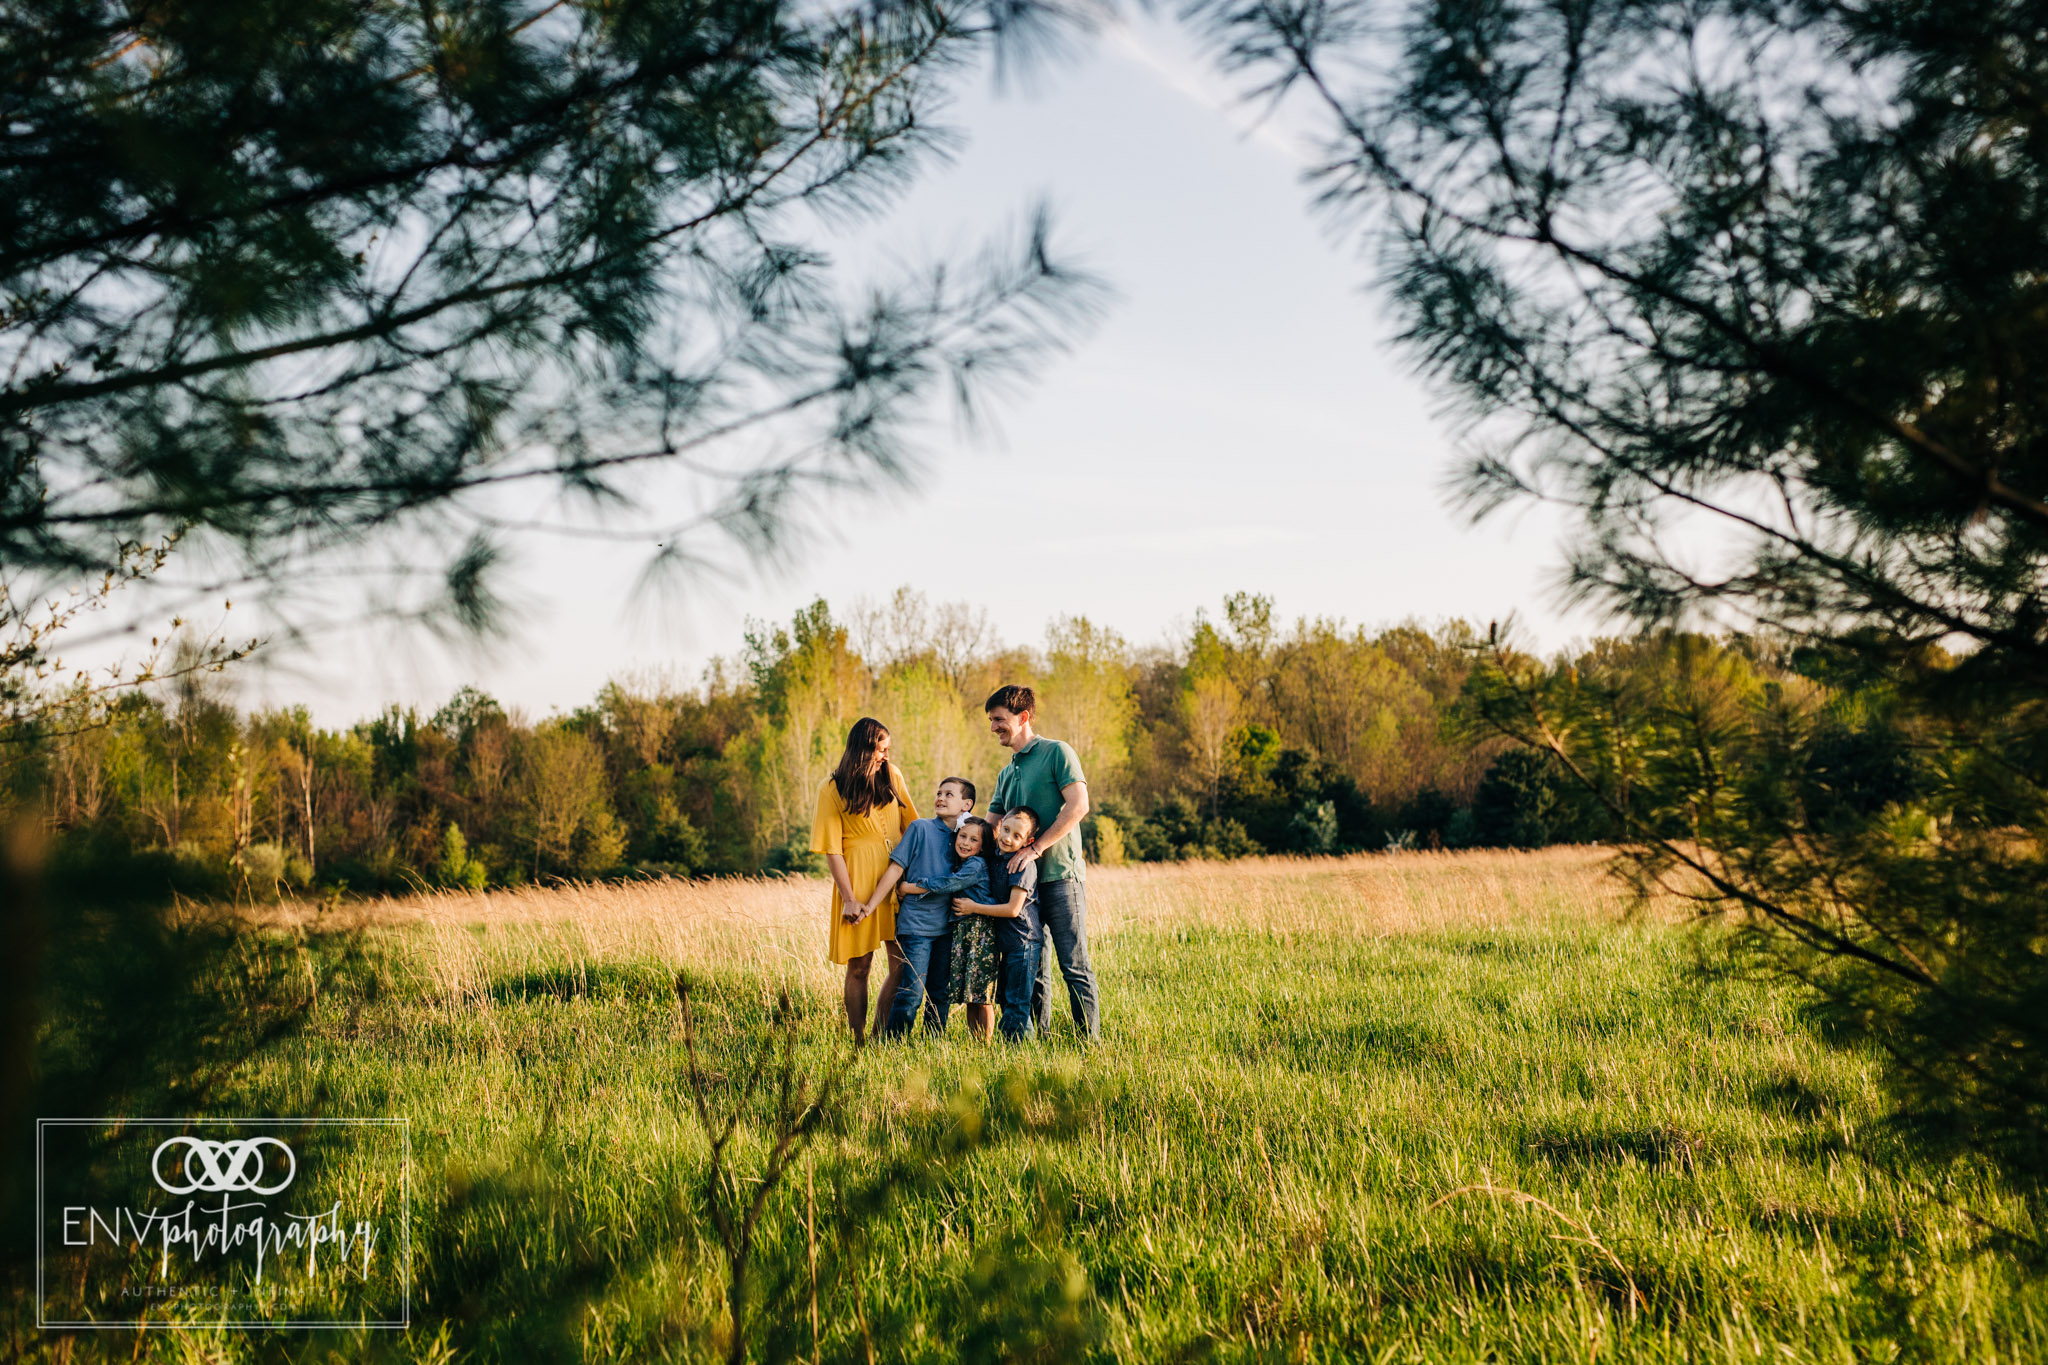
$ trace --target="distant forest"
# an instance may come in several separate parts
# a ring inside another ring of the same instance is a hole
[[[194,673],[158,694],[136,691],[70,734],[59,727],[13,757],[7,782],[15,805],[40,803],[58,875],[207,895],[502,885],[545,879],[816,871],[807,847],[815,795],[858,716],[881,718],[921,808],[941,776],[966,775],[988,793],[1003,755],[986,731],[981,701],[1000,682],[1029,682],[1039,691],[1039,730],[1076,746],[1089,777],[1094,810],[1083,831],[1098,864],[1278,853],[1310,855],[1395,847],[1533,846],[1607,838],[1611,817],[1547,757],[1492,734],[1471,702],[1485,634],[1464,623],[1368,630],[1321,618],[1282,624],[1269,597],[1237,594],[1171,646],[1139,647],[1079,616],[1056,620],[1036,650],[998,643],[983,612],[905,591],[841,616],[820,599],[785,624],[751,624],[737,653],[714,661],[695,685],[614,680],[588,706],[542,720],[523,717],[469,687],[429,714],[398,706],[342,731],[316,728],[303,708],[242,714],[210,676]],[[1751,690],[1799,677],[1799,658],[1748,639],[1668,635],[1597,642],[1548,666],[1570,670],[1581,656],[1640,692],[1679,672],[1739,673]]]

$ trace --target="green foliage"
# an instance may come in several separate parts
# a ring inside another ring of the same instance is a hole
[[[769,849],[762,863],[762,870],[771,873],[812,877],[823,877],[827,870],[822,856],[812,851],[807,837],[798,837]]]
[[[1186,796],[1177,794],[1162,801],[1144,820],[1130,823],[1129,846],[1137,850],[1140,857],[1149,860],[1200,858],[1223,859],[1246,856],[1261,851],[1240,822],[1231,818],[1216,819],[1206,815]]]
[[[1276,626],[1269,598],[1231,598],[1221,626],[1199,617],[1180,654],[1137,650],[1079,617],[1054,623],[1045,658],[1000,645],[970,609],[901,592],[882,608],[857,602],[844,618],[817,600],[780,626],[750,621],[739,659],[715,661],[695,688],[660,679],[616,680],[566,717],[516,724],[492,697],[467,687],[429,714],[397,706],[346,730],[319,730],[303,708],[239,715],[197,677],[109,703],[103,723],[15,749],[4,779],[58,834],[56,859],[67,879],[208,896],[318,884],[369,893],[427,883],[469,887],[549,878],[823,872],[808,845],[817,792],[857,716],[884,717],[913,799],[924,809],[942,776],[968,776],[987,800],[1004,754],[990,742],[980,703],[998,679],[1028,678],[1049,689],[1044,729],[1079,748],[1095,808],[1082,833],[1092,860],[1216,858],[1264,852],[1316,855],[1377,848],[1403,829],[1422,845],[1475,842],[1471,803],[1498,741],[1449,725],[1468,666],[1465,627],[1398,627],[1375,636],[1316,621]],[[1351,731],[1388,736],[1392,747],[1352,746],[1348,765],[1312,746],[1324,711],[1294,703],[1346,671],[1402,681],[1383,696],[1357,693]],[[1828,791],[1862,793],[1879,779],[1865,710],[1841,712],[1842,746],[1824,780]],[[262,844],[283,852],[282,873],[244,877],[245,851]],[[1218,714],[1190,704],[1203,695],[1227,703]],[[461,857],[450,860],[450,825],[463,840]],[[1098,766],[1096,744],[1124,761]],[[1206,741],[1213,763],[1191,763]]]
[[[600,803],[592,806],[579,824],[574,837],[569,864],[577,875],[584,878],[596,878],[618,871],[622,866],[627,845],[626,830],[608,805]]]
[[[1036,682],[1040,708],[1038,720],[1047,733],[1059,736],[1085,755],[1090,781],[1113,791],[1120,784],[1128,761],[1130,736],[1139,714],[1130,678],[1128,645],[1114,632],[1095,625],[1083,615],[1055,619],[1048,627],[1044,663]]]
[[[1551,765],[1570,773],[1634,842],[1636,875],[1747,912],[1752,932],[1739,942],[1772,970],[1804,979],[1844,1033],[1871,1038],[1892,1052],[1899,1119],[1942,1147],[1988,1153],[2031,1179],[2046,1174],[2037,1137],[2048,1114],[2037,1057],[2048,1040],[2048,1015],[2042,1012],[2043,823],[2024,802],[2025,772],[2012,750],[1991,761],[1975,725],[1901,700],[1946,689],[1969,663],[1923,647],[1873,682],[1868,672],[1830,673],[1802,651],[1775,656],[1752,645],[1680,636],[1543,664],[1505,650],[1472,679],[1471,700],[1485,721],[1547,752],[1523,761],[1516,813],[1552,820],[1545,798],[1561,799]],[[1836,678],[1827,688],[1806,673]]]
[[[192,914],[161,899],[163,879],[200,894],[230,893],[226,864],[185,849],[152,858],[170,868],[95,870],[90,876],[59,861],[37,868],[29,830],[14,824],[0,843],[0,1002],[0,1120],[21,1132],[36,1115],[236,1112],[237,1071],[303,1026],[315,1004],[364,963],[358,936],[250,928],[226,917]],[[31,1279],[37,1244],[31,1204],[39,1177],[57,1178],[55,1171],[39,1171],[35,1144],[15,1141],[0,1152],[0,1261],[17,1285]],[[248,888],[286,863],[272,845],[247,849]]]
[[[1111,867],[1123,865],[1128,859],[1128,848],[1121,825],[1113,815],[1091,811],[1091,815],[1084,818],[1084,854],[1091,863]]]
[[[241,880],[252,892],[274,895],[282,889],[286,874],[288,861],[285,851],[277,844],[261,843],[248,846],[235,856],[234,864]]]
[[[536,877],[544,872],[590,877],[616,870],[627,846],[623,828],[611,808],[603,751],[574,720],[541,727],[521,749],[524,780],[520,792],[520,825],[533,850],[533,869]]]
[[[1055,1046],[1000,1056],[962,1034],[846,1055],[828,991],[800,991],[796,1057],[804,1076],[837,1076],[843,1103],[767,1198],[752,1247],[752,1359],[951,1362],[1219,1359],[1584,1361],[1679,1365],[1734,1358],[2028,1363],[2048,1352],[2043,1282],[1971,1214],[2036,1235],[2023,1203],[1993,1174],[1904,1152],[1886,1134],[1879,1059],[1818,1038],[1786,985],[1698,977],[1692,935],[1648,921],[1618,924],[1570,899],[1582,882],[1533,883],[1521,923],[1354,932],[1357,864],[1258,908],[1301,926],[1286,935],[1209,913],[1099,935],[1093,950],[1117,1024],[1083,1060]],[[370,1094],[413,1127],[414,1336],[475,1364],[598,1357],[706,1362],[727,1358],[726,1266],[703,1210],[709,1142],[693,1115],[668,968],[656,953],[595,962],[573,934],[556,950],[513,949],[482,999],[438,999],[424,986],[435,945],[408,931],[310,996],[297,960],[265,967],[301,996],[302,1027],[234,1067],[202,1113],[303,1112],[323,1093]],[[741,1101],[778,1002],[775,977],[723,973],[701,985],[698,1048],[716,1113],[740,1104],[727,1193],[748,1201],[776,1134],[774,1070]],[[197,1039],[151,1039],[159,1018],[111,1013],[63,1051],[63,1076],[84,1061],[127,1067],[137,1044],[173,1056]],[[1443,1195],[1481,1180],[1530,1193],[1581,1220],[1621,1268],[1541,1210]],[[224,1362],[267,1358],[262,1336],[196,1325],[176,1338]],[[1456,906],[1465,877],[1446,864],[1443,884],[1415,884],[1419,904]],[[62,1339],[23,1330],[25,1361],[62,1359]],[[386,1333],[331,1339],[344,1356],[376,1359]],[[32,1274],[22,1275],[16,1309],[32,1322]],[[66,1024],[81,994],[51,993]]]
[[[673,772],[664,764],[652,765],[626,780],[625,799],[631,812],[632,839],[627,850],[634,865],[679,876],[690,876],[708,869],[710,858],[708,842],[679,804]]]
[[[1285,746],[1273,729],[1253,724],[1242,732],[1237,775],[1224,783],[1216,807],[1219,814],[1239,821],[1256,844],[1269,851],[1303,854],[1324,854],[1373,846],[1383,819],[1353,777],[1309,750]]]
[[[1477,791],[1471,813],[1471,839],[1461,841],[1493,846],[1531,848],[1562,842],[1592,842],[1612,837],[1617,827],[1596,798],[1566,772],[1553,755],[1519,747],[1502,752],[1490,766]]]
[[[769,549],[809,491],[901,477],[904,428],[935,395],[975,404],[982,379],[1020,372],[1063,343],[1091,311],[1092,285],[1057,262],[1040,221],[1015,245],[905,283],[851,289],[803,235],[821,213],[839,223],[871,215],[945,144],[938,111],[952,78],[999,48],[1009,59],[1066,25],[1060,6],[891,3],[835,10],[745,1],[462,0],[424,7],[285,0],[126,6],[95,0],[10,9],[0,77],[12,100],[0,168],[0,346],[10,377],[0,391],[0,570],[117,571],[130,545],[194,526],[270,590],[286,589],[319,551],[360,555],[364,571],[437,569],[431,607],[449,624],[478,631],[497,619],[494,571],[506,550],[486,534],[449,535],[450,518],[509,482],[556,486],[598,507],[627,503],[626,478],[752,428],[783,454],[766,464],[695,459],[701,515],[647,531],[668,569],[704,564],[717,543],[749,554]]]
[[[828,605],[820,598],[796,614],[790,630],[749,621],[741,660],[752,682],[752,726],[743,750],[751,784],[766,797],[768,819],[763,842],[794,853],[807,843],[818,790],[836,762],[850,728],[862,713],[865,671],[848,644],[848,632],[832,618]]]
[[[482,727],[505,724],[504,712],[495,699],[473,687],[465,685],[457,690],[450,700],[435,712],[429,723],[452,741],[459,744],[469,741]]]
[[[449,888],[473,890],[481,889],[488,881],[488,868],[483,861],[470,855],[466,840],[459,825],[451,819],[447,826],[441,842],[437,872],[440,884]]]
[[[1676,882],[1745,917],[1764,966],[1803,977],[1833,1014],[1891,1050],[1899,1116],[1947,1148],[1985,1153],[2048,1185],[2048,621],[2048,388],[2030,376],[2048,340],[2048,38],[2036,6],[2015,0],[1860,5],[1709,0],[1683,6],[1393,1],[1365,20],[1359,0],[1281,5],[1199,0],[1189,7],[1230,61],[1306,98],[1331,135],[1320,173],[1326,206],[1369,231],[1408,352],[1469,419],[1479,451],[1462,488],[1476,511],[1538,496],[1579,514],[1568,580],[1573,597],[1636,620],[1649,634],[1543,668],[1501,647],[1476,694],[1482,721],[1549,754],[1587,784],[1634,843],[1641,878]],[[1550,830],[1559,796],[1540,767],[1502,771],[1474,825],[1520,841]],[[1741,631],[1723,641],[1673,632],[1701,622]]]
[[[1288,834],[1291,851],[1314,855],[1329,854],[1336,850],[1340,834],[1340,827],[1334,801],[1323,800],[1296,812],[1290,819]]]
[[[201,687],[169,702],[131,695],[103,726],[28,748],[8,773],[59,832],[63,875],[224,895],[245,887],[238,850],[266,844],[284,852],[283,883],[397,889],[421,877],[445,884],[450,823],[465,836],[463,885],[552,877],[823,871],[808,845],[815,798],[853,716],[886,716],[914,799],[923,806],[942,775],[968,775],[987,797],[1003,754],[990,743],[978,709],[989,676],[1038,676],[1028,655],[997,649],[955,661],[962,684],[921,650],[873,665],[824,603],[813,603],[788,627],[750,626],[752,668],[774,705],[721,662],[697,689],[611,682],[589,708],[534,726],[514,725],[491,698],[466,690],[427,719],[398,707],[343,733],[316,730],[302,710],[239,716]],[[1386,847],[1534,846],[1611,839],[1627,824],[1557,763],[1500,746],[1498,669],[1471,670],[1462,627],[1349,635],[1312,622],[1289,634],[1256,626],[1247,638],[1198,620],[1182,662],[1154,655],[1123,655],[1123,681],[1105,686],[1129,756],[1121,775],[1099,777],[1085,748],[1094,810],[1082,833],[1092,860],[1216,858],[1263,852],[1317,855]],[[1675,634],[1594,642],[1559,669],[1574,694],[1571,752],[1639,820],[1668,837],[1690,839],[1706,828],[1692,786],[1744,767],[1741,789],[1722,784],[1719,810],[1738,797],[1844,831],[1927,812],[1948,768],[1932,758],[1897,687],[1838,652]],[[1289,708],[1338,646],[1371,655],[1370,672],[1397,670],[1407,679],[1363,729],[1410,733],[1401,711],[1419,696],[1432,718],[1430,743],[1367,753],[1348,768],[1310,746],[1315,717]],[[1217,770],[1187,765],[1190,679],[1227,680],[1237,698]],[[1769,748],[1744,737],[1769,707],[1798,701],[1804,756],[1759,769]],[[895,606],[904,636],[915,639],[943,615],[915,601]]]

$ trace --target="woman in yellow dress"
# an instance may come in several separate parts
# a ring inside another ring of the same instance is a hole
[[[857,1043],[864,1039],[868,1020],[868,985],[873,953],[878,945],[886,948],[889,970],[875,1006],[875,1026],[879,1028],[894,997],[904,961],[895,939],[896,892],[868,905],[907,824],[919,817],[899,770],[889,760],[890,735],[881,722],[865,717],[853,726],[840,762],[819,792],[811,850],[824,856],[833,883],[830,960],[845,965],[844,1000],[848,1023]]]

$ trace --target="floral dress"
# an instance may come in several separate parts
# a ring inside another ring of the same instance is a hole
[[[959,917],[954,924],[949,990],[952,1004],[990,1004],[996,1000],[1000,975],[1000,955],[993,922],[985,915],[974,914]]]

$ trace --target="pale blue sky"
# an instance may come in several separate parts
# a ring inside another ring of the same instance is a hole
[[[953,253],[1016,223],[1037,198],[1051,203],[1061,240],[1118,291],[1102,326],[1028,390],[999,407],[1000,441],[975,444],[940,432],[915,493],[849,501],[837,511],[838,533],[810,539],[789,566],[657,601],[631,593],[651,546],[551,540],[524,546],[513,581],[524,629],[487,653],[453,652],[382,626],[345,633],[240,684],[247,704],[308,700],[324,723],[343,723],[393,701],[432,706],[466,681],[536,715],[586,702],[609,676],[651,668],[693,679],[711,655],[735,650],[744,617],[782,618],[820,592],[839,605],[904,585],[985,606],[1007,641],[1037,643],[1052,616],[1082,613],[1140,643],[1157,642],[1235,589],[1271,593],[1283,616],[1329,615],[1367,624],[1518,613],[1539,641],[1555,645],[1598,624],[1560,616],[1548,586],[1558,557],[1556,522],[1541,510],[1496,519],[1475,530],[1447,506],[1442,483],[1455,461],[1447,428],[1390,348],[1355,242],[1336,240],[1313,212],[1283,131],[1218,108],[1224,97],[1172,31],[1149,22],[1040,77],[1029,91],[970,88],[954,110],[968,141],[956,162],[925,177],[878,230],[840,248],[864,264],[880,241],[906,261]],[[1036,491],[1026,506],[995,507],[986,486],[998,459],[1030,466]],[[1024,563],[1035,571],[997,591],[986,576],[993,565]]]

